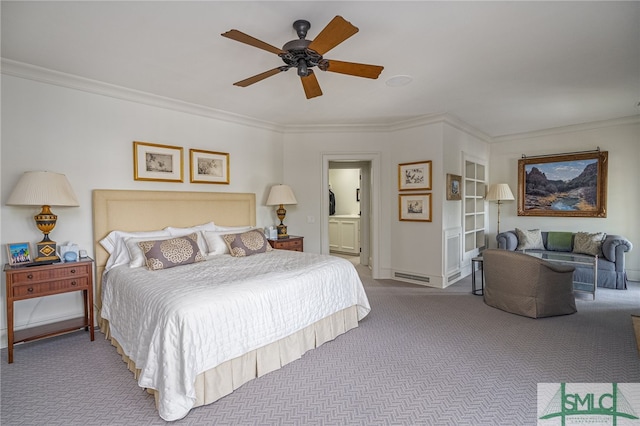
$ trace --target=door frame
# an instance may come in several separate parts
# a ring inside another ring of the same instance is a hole
[[[369,218],[370,226],[369,238],[365,239],[368,244],[370,263],[373,278],[379,277],[379,264],[380,252],[378,243],[380,236],[380,191],[381,185],[380,181],[381,153],[377,152],[365,152],[361,153],[322,153],[322,183],[321,194],[323,194],[321,201],[321,254],[329,254],[329,162],[366,162],[370,164],[370,179],[369,198],[370,202],[368,211],[370,212]]]

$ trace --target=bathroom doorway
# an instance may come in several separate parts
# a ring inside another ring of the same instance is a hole
[[[348,161],[329,161],[328,174],[329,210],[328,224],[329,254],[345,258],[357,265],[369,266],[371,261],[370,256],[371,227],[370,222],[371,206],[370,201],[371,161]]]
[[[376,279],[380,277],[380,250],[378,243],[381,234],[380,211],[381,163],[381,152],[362,152],[358,153],[322,153],[322,186],[324,195],[321,200],[321,253],[330,255],[329,238],[330,196],[329,189],[329,163],[334,168],[342,167],[347,168],[360,168],[362,177],[360,184],[360,243],[361,253],[357,263],[370,269],[372,277]]]

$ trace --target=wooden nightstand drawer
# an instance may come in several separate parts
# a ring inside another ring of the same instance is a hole
[[[298,251],[303,252],[303,237],[295,236],[291,236],[288,238],[275,240],[275,239],[268,240],[272,248],[276,249],[294,251]]]
[[[88,278],[86,277],[73,278],[32,284],[14,285],[12,288],[12,294],[14,298],[29,296],[37,297],[40,296],[53,293],[55,294],[67,291],[74,291],[88,288]]]
[[[68,277],[85,276],[89,275],[91,270],[91,265],[83,264],[68,264],[68,265],[46,269],[34,269],[26,268],[17,272],[12,272],[12,280],[14,284],[19,284],[27,282],[34,282],[64,278]]]

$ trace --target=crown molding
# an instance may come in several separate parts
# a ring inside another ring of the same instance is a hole
[[[506,135],[492,138],[494,143],[498,143],[525,139],[542,137],[568,133],[593,130],[608,127],[626,125],[640,124],[640,114],[637,115],[619,118],[591,122],[553,128],[535,131]]]
[[[281,133],[304,133],[391,132],[444,122],[458,129],[487,142],[493,141],[490,137],[473,128],[459,119],[446,113],[421,116],[384,123],[329,124],[325,125],[285,125],[265,121],[204,106],[107,83],[4,58],[1,58],[0,67],[1,74],[30,80],[123,100],[200,116]]]
[[[279,132],[283,132],[283,126],[277,124],[223,111],[200,105],[186,102],[141,91],[86,78],[8,59],[2,57],[0,70],[2,74],[68,88],[89,93],[176,111],[194,115],[202,116],[228,122]]]

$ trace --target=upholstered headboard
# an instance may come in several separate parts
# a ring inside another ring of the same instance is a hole
[[[213,221],[217,224],[227,226],[256,225],[256,205],[255,194],[251,193],[182,192],[174,191],[97,190],[93,190],[93,216],[94,244],[96,267],[96,304],[99,311],[101,307],[101,278],[109,255],[99,243],[112,230],[133,231],[145,231],[162,229],[168,226],[187,227]]]

